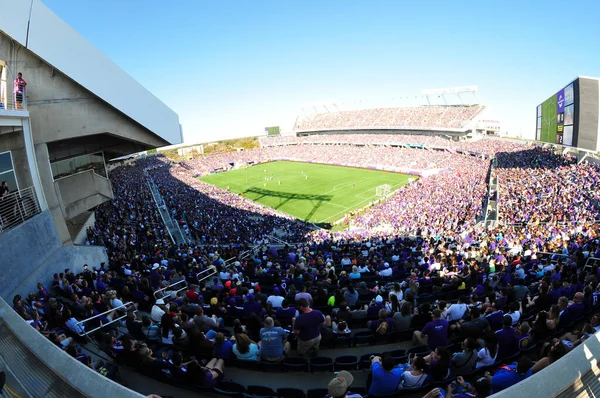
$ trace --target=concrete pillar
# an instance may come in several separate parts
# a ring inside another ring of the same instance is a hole
[[[37,164],[37,160],[34,147],[32,133],[30,126],[30,122],[29,118],[23,118],[22,121],[23,135],[27,159],[33,184],[41,210],[42,211],[49,209],[41,181]]]

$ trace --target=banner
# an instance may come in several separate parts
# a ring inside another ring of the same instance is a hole
[[[559,114],[564,112],[565,102],[565,91],[566,90],[562,89],[557,93],[557,113]]]

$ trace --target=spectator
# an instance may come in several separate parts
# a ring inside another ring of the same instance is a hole
[[[457,375],[465,375],[471,372],[475,366],[477,359],[478,354],[476,353],[477,343],[475,339],[471,337],[464,339],[461,346],[462,351],[454,354],[452,357],[452,362],[454,371],[453,373]]]
[[[498,340],[495,334],[489,334],[484,337],[485,346],[478,351],[477,358],[476,369],[484,366],[489,366],[495,363],[497,357],[498,351]]]
[[[28,83],[23,79],[21,71],[14,80],[14,90],[16,106],[17,110],[23,109],[22,104],[25,97],[25,89]]]
[[[351,373],[344,370],[338,373],[335,378],[330,381],[328,385],[328,395],[324,398],[363,398],[360,394],[351,393],[349,390],[354,380],[354,378]]]
[[[303,356],[316,356],[318,353],[321,336],[321,325],[325,322],[325,318],[321,312],[310,308],[308,302],[305,298],[301,298],[297,301],[300,314],[295,321],[294,330],[297,336],[298,342],[298,355]]]
[[[532,375],[531,362],[527,357],[522,357],[518,362],[500,367],[492,376],[486,371],[486,376],[491,382],[493,391],[497,393],[514,385]]]
[[[416,330],[413,335],[413,344],[421,344],[428,345],[430,349],[435,350],[438,346],[447,346],[448,328],[448,323],[445,319],[441,319],[441,313],[439,309],[435,309],[433,312],[433,321],[426,324],[422,331]]]
[[[255,362],[259,361],[260,355],[260,350],[258,345],[250,340],[250,339],[247,335],[242,333],[243,334],[236,334],[235,339],[235,343],[232,348],[232,351],[238,360],[251,361]]]
[[[393,314],[393,318],[392,316],[395,331],[401,331],[409,329],[412,321],[413,316],[411,309],[411,304],[407,302],[404,302],[401,307],[400,311]]]
[[[503,319],[503,328],[499,330],[495,333],[498,340],[498,358],[501,359],[508,357],[514,354],[518,351],[518,342],[516,334],[514,329],[512,326],[512,319],[509,315],[505,315]]]
[[[461,297],[458,299],[458,303],[452,304],[444,311],[442,315],[448,322],[452,322],[457,321],[462,319],[467,310],[467,306]]]
[[[215,335],[214,350],[214,356],[217,358],[227,360],[231,359],[233,344],[229,339],[226,339],[223,333],[220,332]]]
[[[290,349],[290,343],[286,341],[288,333],[283,328],[274,326],[274,319],[268,316],[265,320],[265,327],[260,330],[260,341],[261,359],[267,361],[281,361],[288,353]]]
[[[399,385],[403,374],[403,369],[400,367],[395,367],[393,358],[390,356],[384,356],[383,359],[378,356],[372,356],[371,361],[371,372],[372,380],[368,390],[368,396],[384,396],[392,394],[397,391]]]

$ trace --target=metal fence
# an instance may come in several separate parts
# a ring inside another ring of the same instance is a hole
[[[41,212],[41,210],[34,187],[32,186],[21,190],[13,192],[1,198],[0,199],[0,235],[5,232],[21,224]]]

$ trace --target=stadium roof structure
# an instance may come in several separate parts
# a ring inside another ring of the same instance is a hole
[[[178,115],[60,18],[39,0],[24,1],[0,0],[0,30],[33,53],[83,87],[163,140],[165,144],[175,144],[183,142],[182,132]]]

